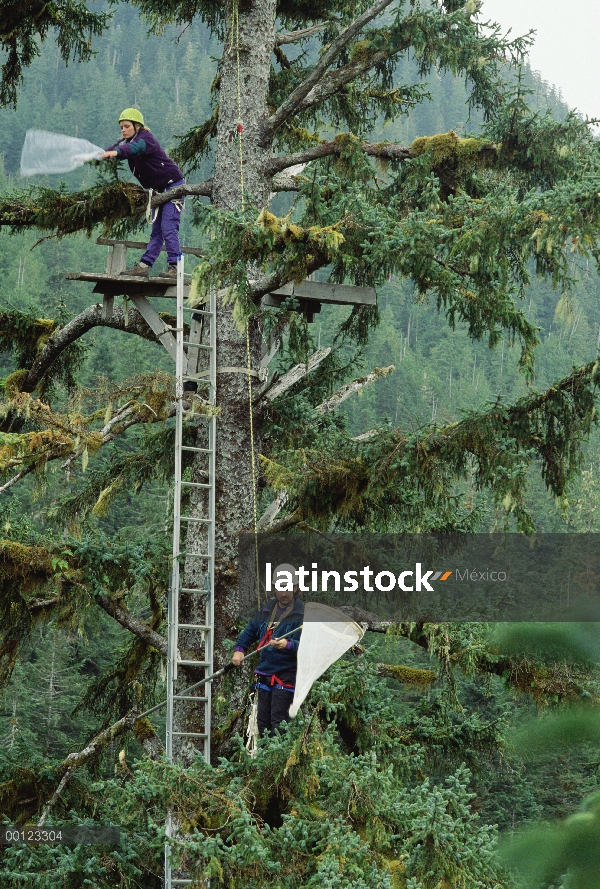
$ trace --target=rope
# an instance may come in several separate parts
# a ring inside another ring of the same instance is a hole
[[[149,189],[148,195],[148,199],[146,211],[146,220],[148,224],[153,224],[151,203],[153,194],[153,189]]]

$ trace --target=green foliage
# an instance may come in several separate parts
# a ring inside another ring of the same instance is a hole
[[[561,823],[530,828],[521,832],[514,839],[506,841],[503,848],[503,857],[506,864],[515,868],[522,878],[523,887],[537,887],[554,885],[563,878],[562,885],[567,889],[596,889],[600,884],[600,819],[599,815],[600,795],[596,793],[584,801],[580,810]]]
[[[101,179],[99,183],[84,193],[72,192],[64,188],[57,190],[41,186],[32,187],[27,193],[7,194],[0,203],[0,217],[3,224],[9,226],[12,232],[19,232],[34,227],[41,231],[54,232],[60,237],[79,231],[85,231],[89,237],[96,226],[102,225],[105,236],[110,235],[119,221],[127,217],[132,217],[131,231],[140,224],[147,201],[142,188],[131,183],[118,181],[108,184]]]
[[[542,485],[564,504],[584,458],[581,441],[593,434],[598,287],[593,273],[575,275],[573,262],[595,259],[600,216],[597,148],[590,132],[531,77],[538,94],[506,86],[506,59],[519,59],[526,42],[481,35],[469,4],[397,4],[347,46],[330,76],[363,65],[363,74],[315,108],[302,110],[276,136],[275,151],[295,151],[334,139],[337,156],[313,161],[305,171],[297,200],[279,196],[268,212],[247,199],[245,213],[197,206],[182,224],[185,239],[205,239],[207,256],[195,275],[200,296],[210,286],[229,287],[240,324],[251,315],[273,337],[291,323],[277,366],[282,373],[312,353],[317,329],[299,317],[292,298],[280,312],[257,313],[247,274],[296,281],[312,269],[333,281],[378,286],[379,308],[323,308],[318,329],[335,350],[319,369],[264,409],[265,505],[275,489],[285,489],[300,520],[324,527],[467,530],[515,521],[521,531],[561,517],[543,498]],[[541,637],[426,624],[397,628],[386,642],[403,666],[376,667],[373,655],[346,658],[315,686],[305,713],[280,736],[262,741],[254,761],[231,735],[240,707],[225,699],[226,720],[214,730],[229,755],[214,766],[197,761],[191,769],[140,759],[139,743],[125,737],[132,769],[117,765],[116,737],[77,772],[55,805],[54,819],[121,824],[124,838],[117,850],[45,848],[2,850],[3,886],[160,886],[165,811],[179,818],[183,832],[179,849],[186,867],[213,886],[414,889],[509,886],[492,859],[494,824],[571,811],[580,783],[593,787],[593,767],[582,757],[563,766],[574,785],[566,791],[558,780],[562,759],[540,767],[504,743],[505,725],[535,705],[597,699],[595,645],[551,628]],[[0,455],[9,475],[30,468],[39,485],[7,488],[0,559],[4,709],[0,716],[0,801],[9,817],[35,818],[60,783],[66,752],[84,748],[98,727],[161,698],[160,655],[146,642],[108,633],[95,605],[104,600],[162,633],[170,522],[163,481],[169,477],[173,432],[167,418],[172,392],[155,367],[164,360],[145,343],[123,350],[119,332],[92,331],[89,352],[65,353],[47,376],[57,385],[34,396],[22,392],[26,374],[50,335],[90,301],[62,278],[64,267],[100,269],[100,254],[80,237],[42,242],[32,255],[28,227],[55,234],[132,231],[143,222],[143,190],[111,172],[94,182],[88,168],[61,186],[18,191],[2,176],[1,223],[19,236],[2,235],[2,328],[3,426]],[[138,0],[145,24],[121,4],[94,60],[67,79],[48,47],[33,67],[14,117],[2,117],[1,147],[13,175],[25,127],[63,128],[65,119],[104,145],[119,107],[138,103],[163,144],[182,131],[177,158],[208,179],[217,120],[219,80],[211,54],[230,26],[227,7],[211,0]],[[278,48],[268,98],[274,110],[314,68],[319,54],[368,2],[284,0],[277,5],[280,25],[291,30],[327,18],[327,25],[298,51]],[[392,363],[397,369],[337,415],[321,417],[314,409],[347,379]],[[558,742],[597,738],[595,712],[588,709],[541,720],[539,734]],[[360,141],[385,138],[413,147],[410,160],[367,158]],[[572,827],[547,828],[561,850],[572,839],[583,857],[595,835],[588,817],[585,837]],[[138,426],[99,446],[98,432],[127,409]],[[60,707],[45,689],[52,656],[65,695]],[[66,458],[69,479],[46,469]],[[565,857],[551,865],[559,878],[573,863]],[[147,720],[136,735],[140,744],[152,733]],[[146,24],[163,38],[145,43]],[[467,78],[467,92],[443,72]],[[466,133],[465,99],[475,111]],[[391,675],[423,683],[399,687]],[[362,442],[350,439],[370,428],[376,433]],[[187,27],[196,16],[213,30]],[[593,518],[579,510],[577,521],[587,528]],[[82,384],[67,403],[76,371]],[[22,714],[31,694],[31,717]]]
[[[359,886],[368,889],[432,888],[453,880],[474,887],[502,886],[492,858],[494,829],[481,824],[478,816],[471,811],[470,773],[463,767],[453,768],[436,783],[422,777],[423,752],[418,744],[407,742],[399,734],[393,744],[387,735],[397,722],[372,665],[356,659],[337,664],[313,691],[313,707],[282,734],[261,742],[254,760],[238,745],[231,757],[210,768],[199,757],[184,774],[178,766],[159,761],[140,760],[126,780],[97,780],[88,785],[83,811],[94,809],[96,822],[119,824],[123,832],[122,845],[110,855],[113,878],[131,879],[134,866],[143,874],[158,868],[163,820],[167,806],[178,819],[183,830],[173,850],[199,880],[208,876],[216,886],[283,887]],[[39,881],[51,854],[58,873],[69,867],[68,849],[33,849],[23,875]],[[111,885],[101,863],[103,859],[92,851],[87,868],[99,887]],[[16,879],[16,851],[5,850],[3,861],[11,882]],[[345,725],[354,726],[354,750],[348,756],[343,739],[349,737]],[[65,810],[78,787],[64,791],[67,797],[60,805]],[[131,849],[129,861],[123,855],[123,849]]]
[[[8,53],[2,68],[2,78],[0,84],[0,105],[17,105],[17,88],[23,77],[23,68],[29,66],[39,53],[38,41],[43,41],[51,29],[55,31],[57,45],[65,64],[72,57],[80,61],[89,59],[92,55],[91,36],[101,34],[108,24],[110,17],[105,13],[91,12],[82,0],[53,0],[49,2],[34,1],[25,5],[19,0],[5,0],[0,13],[0,47]]]
[[[434,426],[409,436],[395,431],[382,430],[364,442],[355,443],[343,437],[328,437],[327,450],[316,459],[316,451],[308,448],[283,452],[277,462],[265,462],[265,471],[274,488],[289,491],[302,519],[327,525],[334,516],[344,527],[395,527],[425,530],[435,527],[431,519],[453,509],[456,480],[466,480],[472,472],[476,488],[487,488],[508,514],[514,513],[522,530],[532,530],[533,524],[523,501],[528,463],[539,458],[544,481],[555,496],[561,496],[581,463],[582,455],[571,436],[575,429],[580,429],[583,436],[589,434],[594,417],[594,377],[596,364],[592,363],[540,395],[529,395],[510,407],[498,402],[483,412],[472,413],[459,422],[438,429]]]

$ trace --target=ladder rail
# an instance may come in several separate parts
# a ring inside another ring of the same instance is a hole
[[[170,330],[176,339],[175,372],[176,403],[175,430],[173,532],[172,566],[168,596],[167,700],[166,717],[166,755],[172,763],[177,757],[178,748],[174,741],[199,743],[206,761],[210,761],[211,713],[211,684],[207,683],[200,697],[178,692],[178,667],[199,667],[207,677],[213,674],[214,638],[215,477],[216,416],[206,417],[207,447],[192,447],[183,445],[184,399],[184,383],[188,378],[188,357],[192,354],[195,363],[198,355],[209,364],[198,372],[205,377],[204,386],[208,385],[207,399],[210,404],[216,404],[216,291],[210,290],[209,306],[195,313],[204,317],[201,323],[193,325],[193,333],[185,333],[184,312],[191,310],[184,305],[184,258],[180,253],[177,265],[177,303],[176,326]],[[193,706],[204,709],[203,731],[186,731],[176,724],[176,703]],[[165,866],[165,889],[192,882],[171,867],[169,839],[178,831],[170,813],[166,823]],[[190,482],[182,479],[183,452],[192,452],[195,459],[203,459],[207,464],[206,482]],[[182,495],[184,491],[202,493],[206,498],[205,518],[182,514]],[[179,621],[179,598],[182,593],[198,595],[202,601],[196,604],[205,611],[203,617]],[[200,565],[205,573],[204,587],[181,584],[187,558],[201,559]],[[199,660],[191,660],[180,653],[179,630],[199,633]],[[182,546],[182,528],[196,529],[201,538],[195,537],[194,553]],[[208,342],[200,343],[206,325],[208,325]]]

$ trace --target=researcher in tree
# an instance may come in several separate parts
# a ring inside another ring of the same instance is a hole
[[[266,603],[240,634],[236,642],[232,662],[235,666],[239,666],[245,654],[255,642],[261,653],[255,672],[255,687],[258,697],[257,721],[260,736],[273,733],[282,723],[288,720],[295,687],[297,664],[297,654],[304,612],[304,604],[298,596],[297,570],[290,564],[280,564],[273,573],[276,592],[275,597]],[[277,638],[288,634],[295,629],[299,631],[285,639]]]
[[[113,158],[126,159],[133,174],[144,188],[162,193],[185,183],[182,171],[166,153],[155,137],[145,125],[143,115],[136,108],[125,108],[119,119],[122,138],[103,153],[102,159]],[[163,276],[176,278],[178,255],[180,251],[179,230],[183,199],[175,199],[155,208],[150,240],[144,254],[134,267],[126,270],[121,274],[146,277],[159,256],[164,242],[167,252],[168,270]]]

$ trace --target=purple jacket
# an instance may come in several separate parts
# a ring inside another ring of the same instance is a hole
[[[159,191],[165,191],[173,182],[178,182],[184,178],[183,173],[173,160],[169,158],[152,133],[145,128],[137,132],[135,136],[128,140],[123,139],[111,146],[107,150],[116,150],[119,159],[126,158],[133,174],[144,188]]]

